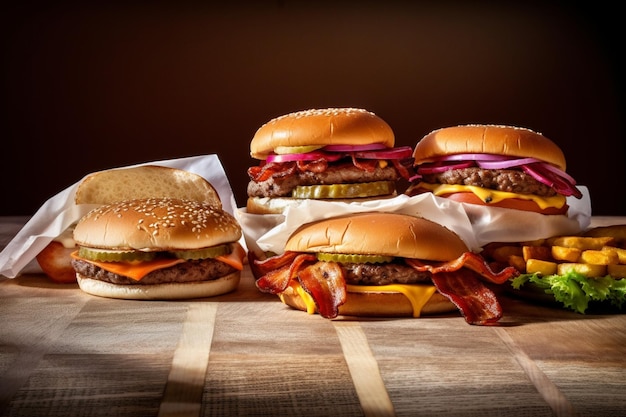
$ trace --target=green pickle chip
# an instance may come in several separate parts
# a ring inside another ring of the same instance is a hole
[[[119,250],[121,251],[100,249],[80,247],[78,254],[79,256],[93,261],[108,262],[119,262],[142,261],[148,261],[154,259],[156,255],[156,252],[128,251]]]
[[[298,198],[321,199],[354,198],[368,197],[391,194],[396,190],[393,181],[378,181],[376,182],[345,184],[337,184],[298,186],[292,191],[292,198]]]
[[[165,253],[172,257],[188,260],[213,258],[231,253],[231,246],[227,244],[211,247],[198,249],[163,252],[129,251],[119,250],[120,251],[80,247],[79,250],[79,256],[93,261],[108,262],[121,262],[148,261],[154,259],[158,253],[162,254]]]
[[[324,253],[317,253],[316,255],[318,260],[323,261],[329,262],[348,263],[384,263],[391,262],[394,258],[393,256],[377,255],[355,254],[346,254]]]

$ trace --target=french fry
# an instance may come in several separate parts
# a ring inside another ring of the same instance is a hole
[[[593,237],[613,237],[618,242],[622,242],[626,241],[626,223],[621,225],[616,225],[597,227],[589,230],[585,232],[584,236]]]
[[[564,236],[549,239],[552,246],[560,246],[573,248],[577,248],[583,250],[600,250],[604,246],[615,246],[612,244],[616,238],[607,236],[597,237]]]
[[[607,275],[607,265],[595,265],[583,263],[558,263],[557,266],[557,271],[558,275],[564,275],[570,272],[576,272],[589,278],[593,278],[602,277]]]
[[[515,255],[511,255],[508,259],[508,263],[511,267],[512,266],[522,273],[526,273],[526,262],[522,256]]]
[[[618,256],[619,262],[621,264],[626,264],[626,249],[608,246],[606,246],[601,249],[603,250],[611,250],[616,252]]]
[[[550,248],[545,246],[522,246],[522,252],[524,260],[528,261],[530,259],[534,259],[548,261],[554,260],[552,259]]]
[[[560,246],[551,246],[551,254],[554,259],[558,261],[575,262],[579,261],[582,250],[577,248],[572,248]]]
[[[618,264],[619,265],[613,264],[607,266],[607,273],[613,277],[616,278],[626,278],[626,265]]]
[[[539,273],[543,275],[552,275],[557,273],[557,263],[535,259],[528,259],[526,262],[526,273],[532,274],[535,273]]]
[[[619,264],[619,258],[616,252],[612,250],[586,250],[581,253],[580,260],[583,263],[594,265],[600,265]]]
[[[494,249],[492,253],[493,258],[497,261],[501,262],[508,263],[509,257],[512,256],[522,256],[522,249],[518,246],[501,246]]]

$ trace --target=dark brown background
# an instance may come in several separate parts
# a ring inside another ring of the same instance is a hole
[[[626,215],[624,191],[624,102],[621,57],[623,47],[618,9],[602,4],[575,7],[557,3],[507,2],[346,2],[261,1],[255,2],[226,2],[229,6],[183,2],[113,5],[30,5],[8,6],[4,14],[2,44],[2,139],[3,147],[1,215],[31,214],[48,198],[93,171],[147,161],[213,153],[220,155],[240,206],[245,204],[246,168],[256,162],[249,158],[248,145],[256,129],[269,119],[293,111],[317,107],[343,106],[362,107],[375,112],[394,128],[398,145],[413,145],[424,135],[435,128],[464,123],[497,123],[524,126],[542,132],[562,147],[568,160],[568,172],[590,189],[594,214]]]

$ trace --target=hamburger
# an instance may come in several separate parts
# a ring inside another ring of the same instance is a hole
[[[154,197],[165,197],[190,199],[205,202],[221,208],[222,204],[219,196],[213,185],[201,176],[185,170],[155,165],[145,165],[133,167],[113,169],[95,172],[87,175],[78,184],[74,197],[74,204],[79,205],[97,205],[108,204],[123,200]],[[71,262],[71,254],[77,249],[72,236],[74,224],[52,240],[36,255],[36,259],[42,270],[50,280],[59,283],[76,283],[76,274]]]
[[[416,317],[460,311],[468,323],[482,325],[498,321],[503,313],[494,292],[485,283],[502,284],[518,272],[511,266],[495,274],[480,256],[468,250],[467,246],[454,232],[430,220],[409,215],[386,212],[367,212],[335,217],[306,224],[297,229],[287,240],[284,253],[262,260],[253,260],[251,266],[259,291],[278,295],[283,303],[293,308],[332,319],[340,315],[386,317]]]
[[[498,207],[533,212],[548,215],[566,215],[568,210],[567,197],[581,198],[582,194],[576,187],[576,181],[566,173],[566,161],[562,150],[552,141],[541,134],[525,128],[509,126],[476,124],[442,128],[429,133],[418,142],[413,152],[415,175],[406,191],[411,196],[427,192],[459,202],[490,207]]]
[[[149,198],[143,199],[127,200],[101,206],[92,210],[78,221],[72,235],[79,249],[73,255],[72,265],[80,288],[87,293],[104,297],[128,299],[177,299],[215,296],[235,290],[239,283],[245,252],[238,242],[242,234],[240,226],[231,214],[209,203],[169,198]]]
[[[306,199],[329,199],[335,201],[360,201],[370,198],[383,198],[396,195],[398,182],[402,179],[408,180],[412,163],[412,147],[394,147],[395,139],[392,129],[386,122],[373,113],[362,109],[346,108],[328,108],[294,112],[271,120],[257,130],[250,144],[250,155],[261,162],[248,169],[249,182],[247,189],[247,212],[255,214],[272,214],[281,213],[288,207]]]

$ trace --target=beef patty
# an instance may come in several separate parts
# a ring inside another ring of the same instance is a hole
[[[220,261],[213,259],[192,260],[166,268],[156,270],[149,273],[138,281],[126,276],[116,274],[105,270],[89,262],[77,259],[73,259],[72,264],[77,273],[83,276],[119,285],[144,285],[168,283],[178,283],[213,280],[229,274],[235,272],[236,269]]]

